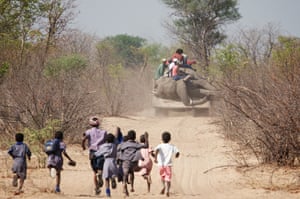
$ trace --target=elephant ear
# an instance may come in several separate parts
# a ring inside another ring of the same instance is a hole
[[[194,87],[198,88],[202,88],[213,91],[217,89],[209,82],[207,78],[200,73],[188,68],[184,70],[186,71],[185,72],[191,76],[192,81],[190,82]]]
[[[190,103],[190,97],[188,95],[186,84],[182,79],[177,81],[176,82],[176,91],[179,98],[183,103],[184,105],[188,106],[192,105]]]
[[[176,89],[176,81],[175,81],[171,78],[166,77],[158,79],[161,81],[157,81],[157,96],[161,98],[171,99],[175,100],[177,98]]]
[[[183,72],[190,75],[192,78],[198,79],[200,75],[195,71],[189,68],[182,68]]]

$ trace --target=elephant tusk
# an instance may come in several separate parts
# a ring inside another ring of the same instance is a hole
[[[193,105],[193,101],[190,97],[190,105]]]
[[[206,95],[205,97],[199,100],[194,100],[190,99],[190,103],[192,103],[189,105],[193,106],[200,105],[206,103],[208,101],[208,97]]]

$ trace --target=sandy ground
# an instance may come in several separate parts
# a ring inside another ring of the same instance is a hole
[[[104,118],[101,126],[111,132],[119,125],[124,132],[134,128],[139,136],[146,131],[150,134],[150,145],[154,147],[161,142],[160,138],[163,131],[168,131],[172,133],[172,138],[171,142],[177,146],[181,153],[180,158],[174,160],[172,185],[170,198],[175,198],[194,199],[198,198],[213,199],[219,198],[240,199],[261,198],[265,199],[300,198],[299,188],[299,169],[277,168],[270,166],[241,168],[237,167],[233,157],[232,144],[228,141],[224,140],[216,119],[217,118],[207,117],[176,116],[167,118],[150,116],[133,116],[124,118]],[[67,151],[72,158],[77,161],[77,167],[72,167],[65,165],[62,175],[61,194],[56,194],[51,191],[54,189],[55,181],[50,177],[47,169],[36,169],[34,165],[34,160],[29,163],[28,178],[25,182],[24,189],[24,193],[18,196],[14,196],[15,189],[11,186],[11,174],[10,170],[11,162],[5,151],[1,153],[1,167],[0,198],[35,198],[39,199],[56,198],[79,198],[83,199],[88,198],[106,198],[102,192],[99,196],[94,196],[92,177],[92,172],[89,165],[87,151],[82,151],[80,147],[76,146],[68,146]],[[154,165],[152,173],[152,182],[151,192],[147,193],[146,183],[140,176],[136,176],[135,185],[135,192],[130,194],[129,198],[166,198],[166,195],[160,195],[161,185],[157,166]],[[112,198],[123,198],[121,183],[116,189],[112,191]]]

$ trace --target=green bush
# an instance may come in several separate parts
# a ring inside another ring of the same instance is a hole
[[[51,120],[47,122],[45,127],[41,129],[37,129],[25,128],[23,132],[24,132],[25,139],[33,154],[37,156],[40,168],[41,167],[45,167],[45,163],[46,155],[43,148],[45,141],[53,138],[54,136],[55,131],[61,128],[61,121],[59,120]]]

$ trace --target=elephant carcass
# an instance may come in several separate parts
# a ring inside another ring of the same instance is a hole
[[[180,101],[186,106],[192,106],[202,104],[208,101],[209,101],[210,97],[213,93],[199,84],[201,84],[205,83],[206,85],[206,82],[202,82],[205,80],[198,79],[198,80],[191,76],[191,80],[186,81],[182,79],[176,81],[171,78],[167,77],[162,77],[155,81],[155,91],[154,93],[156,97],[160,98],[173,100]]]

